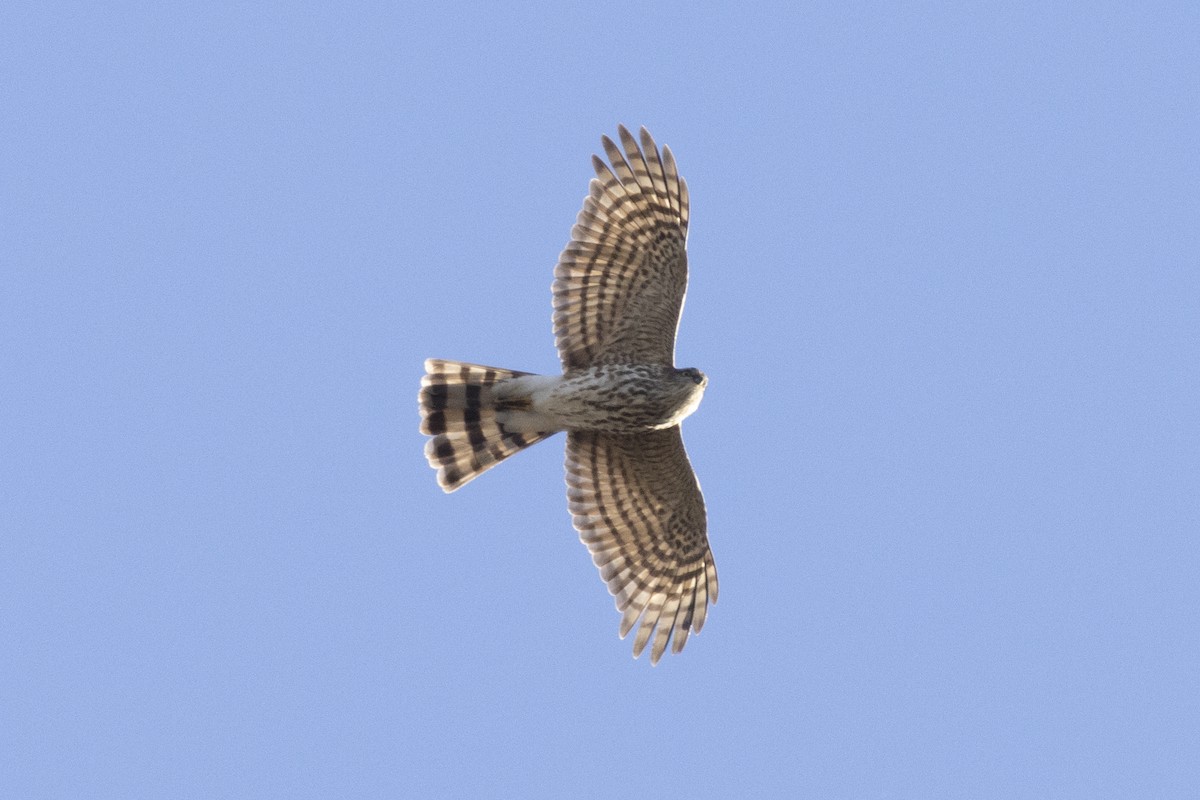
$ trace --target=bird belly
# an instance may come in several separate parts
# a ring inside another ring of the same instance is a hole
[[[702,387],[686,387],[681,390],[680,384],[665,377],[669,368],[640,365],[605,365],[567,373],[555,387],[535,403],[535,408],[558,422],[562,429],[598,431],[621,434],[630,434],[672,427],[697,408],[702,392]]]

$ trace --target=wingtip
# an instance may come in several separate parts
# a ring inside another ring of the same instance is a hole
[[[644,150],[648,152],[657,152],[658,148],[656,143],[653,137],[644,125],[639,128],[640,139]]]

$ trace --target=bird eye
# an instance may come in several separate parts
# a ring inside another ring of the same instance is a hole
[[[701,374],[697,371],[692,371],[691,375],[693,382],[697,385],[701,383],[703,379]]]

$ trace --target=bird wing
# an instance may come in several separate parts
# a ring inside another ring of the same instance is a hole
[[[686,237],[688,221],[688,191],[668,147],[659,150],[646,128],[640,130],[641,146],[623,125],[618,132],[624,151],[606,135],[601,140],[612,167],[597,156],[592,156],[596,174],[572,232],[572,238],[558,259],[553,287],[555,337],[564,371],[604,363],[654,363],[673,366],[675,337],[687,285]]]
[[[631,435],[573,431],[568,436],[566,463],[569,506],[575,526],[622,613],[620,635],[623,639],[641,618],[633,649],[636,658],[653,636],[650,661],[657,663],[674,633],[672,652],[682,651],[691,630],[702,630],[709,602],[717,601],[718,587],[716,569],[706,535],[706,516],[702,493],[685,451],[679,426],[663,430]]]

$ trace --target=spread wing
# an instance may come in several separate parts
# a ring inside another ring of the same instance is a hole
[[[717,601],[718,587],[715,565],[706,535],[706,516],[702,495],[684,448],[679,426],[663,430],[626,436],[601,433],[571,431],[568,437],[566,463],[569,505],[575,525],[622,612],[620,634],[623,639],[641,618],[633,649],[636,658],[653,636],[650,661],[657,663],[674,633],[672,652],[681,652],[691,630],[701,631],[709,602]]]
[[[641,146],[623,125],[618,129],[623,151],[607,136],[601,140],[612,167],[593,155],[596,174],[572,232],[572,238],[560,256],[553,285],[555,338],[564,370],[605,363],[652,363],[673,365],[675,337],[687,284],[686,237],[688,221],[688,191],[668,147],[663,146],[661,154],[645,127],[640,130]]]

